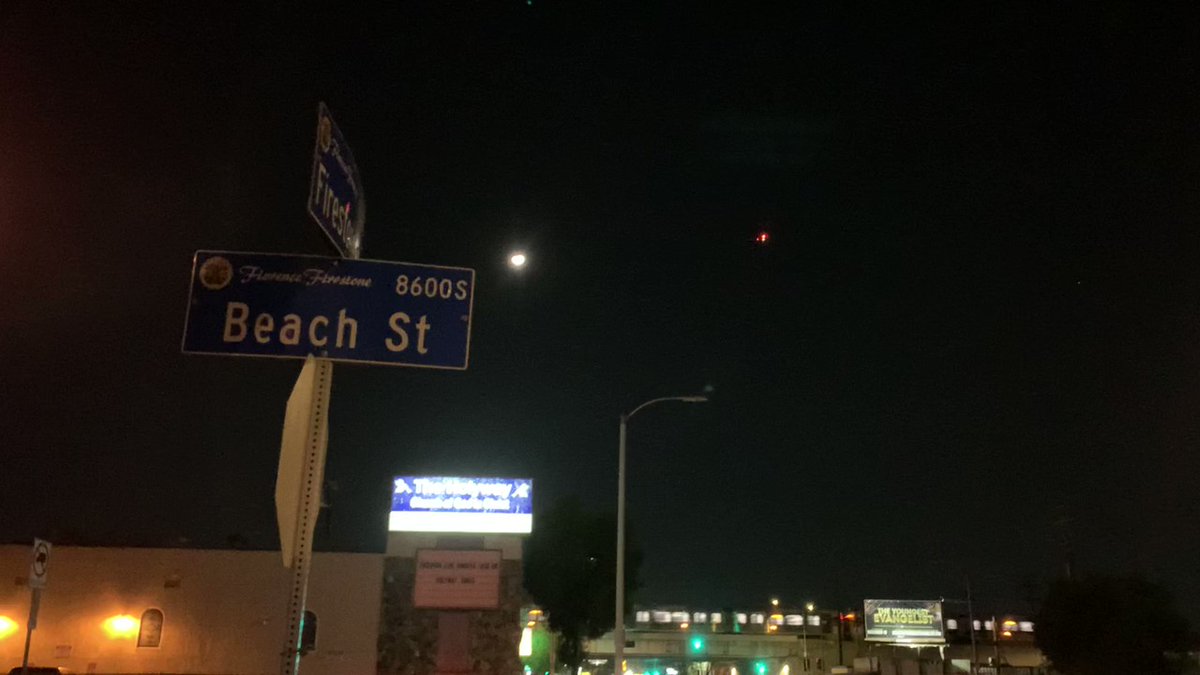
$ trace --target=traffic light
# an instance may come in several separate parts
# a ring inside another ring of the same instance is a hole
[[[767,675],[768,671],[768,666],[766,661],[760,661],[762,660],[754,662],[754,671],[755,675]]]
[[[691,652],[695,654],[704,652],[706,645],[705,637],[699,635],[695,635],[690,638],[689,644]]]
[[[839,623],[840,639],[847,640],[854,640],[854,628],[857,616],[854,612],[840,614],[839,619]]]

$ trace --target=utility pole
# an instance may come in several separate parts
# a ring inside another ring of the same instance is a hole
[[[845,627],[845,616],[844,612],[839,611],[839,619],[837,640],[838,652],[838,666],[844,665],[843,648],[843,634]]]
[[[971,637],[971,654],[970,675],[977,675],[977,670],[978,657],[977,642],[973,609],[972,590],[969,575],[964,575],[966,586],[968,616],[970,637]]]
[[[1071,535],[1071,527],[1073,523],[1073,519],[1064,511],[1054,522],[1054,527],[1057,532],[1058,543],[1061,549],[1063,558],[1063,570],[1066,580],[1072,580],[1074,569],[1074,559]]]
[[[995,614],[993,614],[991,619],[992,623],[993,651],[994,664],[998,670],[1000,662],[998,647],[998,634]]]
[[[807,602],[804,607],[805,611],[803,617],[804,621],[803,630],[803,658],[804,672],[810,671],[810,664],[807,643],[807,637],[809,621],[809,615],[815,608],[813,602]]]

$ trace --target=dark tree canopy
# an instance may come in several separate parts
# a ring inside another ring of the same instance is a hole
[[[612,513],[598,514],[585,511],[576,499],[569,497],[538,516],[537,525],[524,547],[524,586],[538,605],[547,613],[550,628],[559,634],[558,661],[574,672],[582,660],[583,640],[597,637],[612,629],[615,623],[615,542],[616,518]],[[626,565],[626,609],[632,605],[631,596],[637,588],[641,555],[631,536],[627,536]]]
[[[1160,586],[1136,577],[1091,576],[1057,580],[1051,587],[1036,618],[1036,642],[1058,672],[1068,675],[1124,675],[1130,673],[1149,675],[1179,672],[1177,661],[1170,654],[1182,652],[1187,646],[1187,620],[1177,611],[1168,592]]]

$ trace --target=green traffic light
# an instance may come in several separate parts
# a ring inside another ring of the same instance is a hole
[[[754,664],[754,668],[756,675],[766,675],[768,668],[766,662],[762,661],[759,661]]]
[[[691,639],[691,647],[692,651],[697,652],[703,651],[705,646],[705,642],[702,637],[696,636]]]

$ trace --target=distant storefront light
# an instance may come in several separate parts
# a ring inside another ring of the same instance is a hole
[[[138,633],[139,625],[137,618],[127,615],[116,615],[110,617],[103,622],[103,628],[108,637],[112,639],[122,639],[134,637]]]
[[[527,657],[532,656],[533,652],[532,628],[527,627],[522,630],[521,638],[519,643],[518,656],[523,657]]]
[[[955,619],[946,619],[946,628],[949,630],[958,630],[958,621]]]
[[[635,621],[638,623],[649,623],[651,619],[651,615],[649,611],[637,611],[635,615]]]

